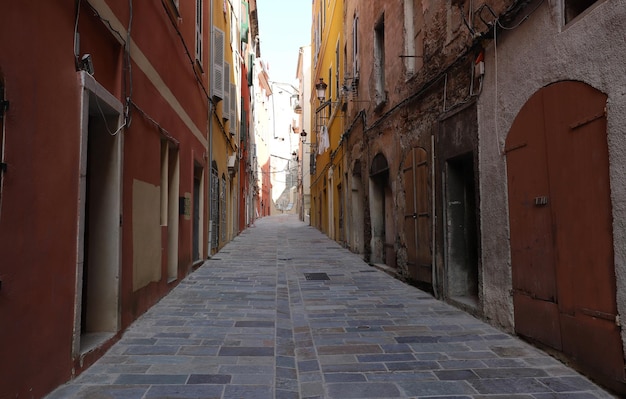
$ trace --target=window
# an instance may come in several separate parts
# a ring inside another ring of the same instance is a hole
[[[404,32],[405,34],[404,63],[407,75],[412,75],[415,71],[415,39],[414,30],[415,26],[414,15],[414,0],[404,0]]]
[[[333,93],[333,79],[332,66],[330,66],[328,72],[328,88],[327,86],[328,92],[328,97],[327,97],[329,101],[332,99]]]
[[[202,41],[203,35],[203,18],[202,11],[203,13],[202,4],[202,0],[196,0],[196,60],[202,63],[203,49]]]
[[[229,89],[230,91],[230,117],[229,132],[232,136],[236,136],[237,118],[236,119],[237,113],[237,94],[236,85],[232,82]]]
[[[228,62],[224,62],[224,71],[223,94],[222,113],[222,119],[225,121],[231,119],[231,112],[230,108],[231,104],[230,99],[230,65]]]
[[[384,14],[375,28],[374,33],[374,68],[375,90],[375,98],[376,106],[381,106],[386,102],[385,83],[385,45],[384,22]]]
[[[335,72],[335,93],[336,99],[338,99],[340,95],[340,44],[338,39],[336,46],[335,57],[335,63],[336,67]]]
[[[598,0],[564,0],[564,15],[566,24],[570,22],[589,8],[594,4],[598,2]]]
[[[317,28],[315,32],[315,53],[314,62],[316,65],[319,58],[319,54],[321,46],[322,29],[321,20],[320,16],[318,16],[317,21]]]
[[[413,39],[414,47],[414,72],[419,71],[423,66],[424,44],[424,11],[423,7],[419,4],[414,4],[413,9],[413,19],[412,19],[414,27],[413,26],[414,41]]]
[[[217,101],[224,100],[224,82],[225,78],[224,73],[224,57],[225,39],[224,32],[217,28],[213,28],[213,45],[211,49],[213,53],[213,69],[211,90],[213,98]]]
[[[358,32],[358,16],[354,14],[353,21],[353,30],[352,34],[353,34],[352,46],[353,64],[353,78],[358,82],[359,74],[359,54],[358,49],[359,45]]]

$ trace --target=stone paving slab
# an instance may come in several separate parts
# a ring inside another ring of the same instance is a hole
[[[587,379],[541,351],[364,263],[360,258],[292,216],[277,216],[259,220],[183,281],[167,296],[134,323],[103,357],[77,378],[48,395],[47,399],[235,399],[393,398],[504,399],[593,399],[614,397]],[[323,277],[320,273],[327,275],[329,280],[309,279]]]

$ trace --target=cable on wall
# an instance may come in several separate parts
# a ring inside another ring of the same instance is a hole
[[[183,46],[186,55],[189,61],[195,78],[198,84],[199,84],[207,99],[212,105],[212,114],[214,115],[217,122],[223,135],[233,151],[235,150],[234,146],[216,110],[217,109],[217,105],[211,97],[208,92],[202,80],[198,75],[197,71],[194,67],[195,60],[192,56],[186,44],[181,32],[171,19],[170,19],[172,27],[174,28]],[[167,6],[165,3],[166,0],[161,0],[161,3],[166,13],[168,12]]]
[[[132,121],[132,115],[131,108],[133,89],[133,76],[131,58],[131,35],[133,16],[133,5],[132,0],[129,0],[129,19],[127,33],[127,39],[125,45],[125,61],[128,74],[128,82],[126,82],[126,74],[124,81],[124,88],[126,104],[125,107],[125,113],[124,117],[126,126],[130,128]]]
[[[145,111],[141,108],[135,103],[131,101],[130,105],[138,111],[143,117],[154,125],[159,130],[160,134],[167,138],[171,142],[177,147],[179,146],[180,142],[170,133],[164,128],[160,124],[160,123],[153,118]]]

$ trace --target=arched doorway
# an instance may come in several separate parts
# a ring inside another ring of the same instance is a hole
[[[606,125],[606,95],[584,83],[568,81],[546,86],[533,95],[520,111],[513,124],[506,141],[513,293],[516,332],[560,351],[587,371],[603,379],[624,382],[624,359],[617,318],[616,289],[612,229],[612,207],[610,195],[609,166]]]

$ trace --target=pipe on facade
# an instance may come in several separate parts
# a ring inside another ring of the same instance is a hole
[[[431,130],[431,185],[433,188],[431,191],[432,202],[431,209],[432,214],[431,221],[431,237],[432,245],[431,273],[433,296],[438,299],[437,279],[436,262],[437,257],[436,244],[436,217],[435,206],[436,202],[435,175],[435,163],[436,159],[435,154],[435,139],[434,130]]]
[[[213,102],[209,95],[208,107],[209,105],[208,116],[208,159],[207,166],[208,182],[206,190],[207,191],[208,209],[207,222],[208,220],[207,249],[207,258],[210,258],[212,247],[212,234],[214,233],[212,227],[213,224],[211,219],[213,214],[212,211],[212,203],[211,192],[213,175],[211,170],[213,159],[213,132],[212,115],[215,111]],[[213,44],[213,4],[209,8],[209,15],[210,43]],[[212,82],[213,51],[209,51],[209,67],[207,72],[208,82]]]

